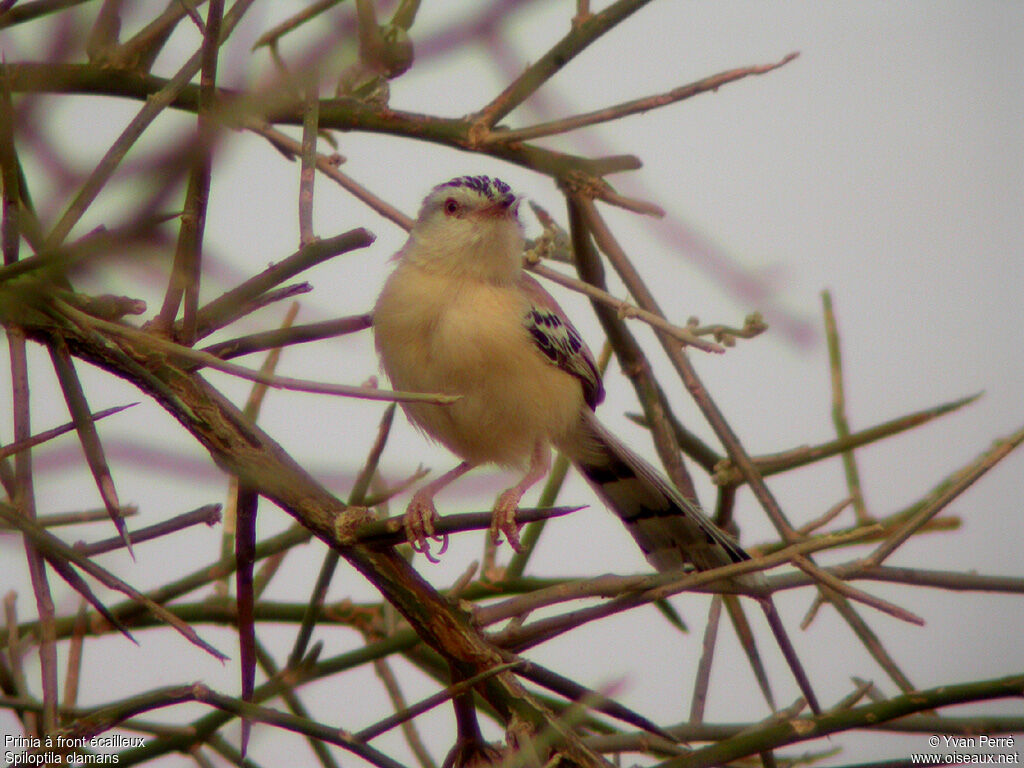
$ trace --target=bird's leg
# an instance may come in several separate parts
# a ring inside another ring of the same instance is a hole
[[[490,529],[492,540],[496,545],[500,543],[500,536],[503,532],[515,552],[520,550],[520,546],[516,516],[520,501],[525,492],[548,473],[550,466],[550,448],[546,443],[539,441],[535,444],[530,460],[530,464],[521,480],[514,486],[502,492],[493,508],[491,528]]]
[[[434,534],[434,521],[439,518],[433,499],[438,492],[474,467],[469,462],[462,462],[456,467],[419,489],[412,498],[403,517],[403,523],[409,543],[413,550],[422,553],[432,562],[439,562],[430,552],[429,538],[442,541],[438,555],[443,554],[447,547],[447,533],[438,538]]]

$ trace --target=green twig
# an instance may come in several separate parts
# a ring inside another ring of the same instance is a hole
[[[880,702],[840,711],[831,711],[812,718],[799,718],[771,724],[734,736],[718,743],[657,764],[656,768],[701,768],[718,765],[760,752],[850,729],[875,726],[907,715],[948,705],[1024,695],[1024,676],[1009,677],[940,687],[912,692]]]
[[[832,417],[838,441],[849,441],[851,434],[846,414],[846,403],[841,351],[838,329],[830,292],[826,290],[821,293],[822,300],[825,330],[829,357],[830,377],[832,388]],[[849,494],[852,499],[857,521],[861,523],[869,522],[871,518],[864,501],[859,474],[854,453],[852,449],[842,451],[842,458]]]

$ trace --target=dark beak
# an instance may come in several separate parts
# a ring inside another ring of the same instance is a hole
[[[477,215],[483,217],[516,219],[518,212],[519,199],[513,195],[508,195],[478,210]]]

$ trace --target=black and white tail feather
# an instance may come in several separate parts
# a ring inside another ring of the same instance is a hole
[[[590,410],[584,416],[589,437],[586,456],[575,460],[576,467],[610,508],[619,516],[651,564],[660,572],[680,568],[688,562],[701,571],[751,559],[736,541],[712,522],[663,475],[632,451],[606,429]]]
[[[748,560],[749,556],[732,537],[716,525],[663,475],[627,447],[601,424],[591,410],[584,414],[584,427],[588,433],[586,455],[574,458],[575,465],[610,509],[619,516],[651,564],[659,571],[668,571],[690,564],[700,572]],[[755,596],[811,710],[817,715],[821,712],[818,700],[768,593]],[[763,573],[756,571],[733,579],[747,587],[759,587],[766,583]],[[770,690],[765,686],[765,693],[771,702]]]

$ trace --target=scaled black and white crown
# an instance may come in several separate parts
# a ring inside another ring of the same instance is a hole
[[[437,186],[435,190],[447,188],[468,188],[492,200],[502,199],[512,194],[511,186],[499,179],[481,175],[477,176],[466,176],[458,177]]]

